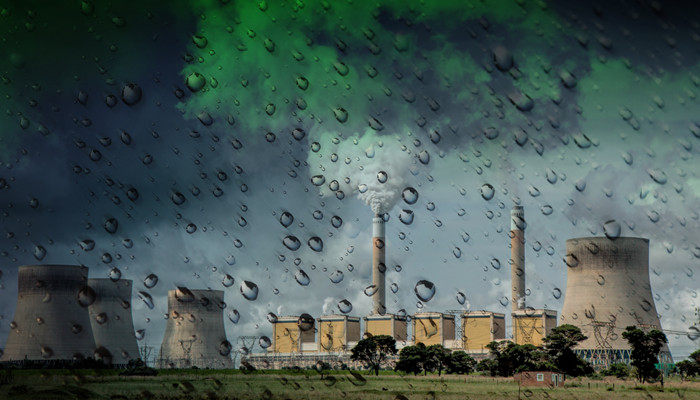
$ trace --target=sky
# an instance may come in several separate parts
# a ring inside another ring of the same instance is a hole
[[[566,239],[603,235],[606,222],[620,226],[621,235],[650,239],[650,276],[656,307],[664,330],[685,331],[697,321],[700,206],[700,101],[700,10],[692,2],[628,1],[584,2],[510,1],[285,1],[53,2],[1,0],[0,13],[0,344],[5,342],[16,304],[17,266],[31,264],[81,264],[90,268],[90,277],[133,279],[132,310],[141,345],[159,347],[165,326],[167,291],[179,286],[225,290],[225,323],[229,340],[240,348],[239,336],[272,336],[268,315],[368,314],[372,303],[363,290],[371,284],[371,221],[375,212],[386,213],[387,312],[486,310],[510,314],[510,209],[516,204],[525,207],[527,305],[560,311],[566,294]],[[674,359],[683,359],[699,346],[686,335],[668,334]],[[417,298],[415,287],[421,279],[433,282],[437,293],[427,302]],[[259,288],[256,299],[242,294],[251,284]],[[156,286],[144,283],[151,274],[158,277]],[[152,297],[153,309],[142,299]]]

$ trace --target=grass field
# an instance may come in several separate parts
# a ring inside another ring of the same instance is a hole
[[[511,378],[494,378],[478,376],[403,376],[389,372],[376,377],[365,373],[344,371],[322,376],[314,371],[292,372],[259,372],[244,374],[237,371],[217,372],[203,370],[189,371],[163,371],[156,377],[119,377],[112,371],[14,371],[10,382],[0,385],[0,399],[26,400],[101,399],[119,400],[136,399],[148,400],[169,399],[311,399],[355,400],[386,399],[390,400],[457,399],[583,399],[700,399],[700,382],[683,382],[668,379],[663,389],[659,384],[639,386],[634,381],[571,379],[562,388],[520,388]]]

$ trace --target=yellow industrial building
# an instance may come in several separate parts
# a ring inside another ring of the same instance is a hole
[[[535,346],[541,346],[543,343],[542,339],[548,335],[557,325],[557,312],[553,310],[543,309],[526,309],[522,310],[517,310],[512,312],[513,330],[513,334],[514,342],[519,345],[527,344],[531,344]]]
[[[284,316],[278,317],[277,321],[273,323],[273,342],[272,351],[276,353],[289,353],[312,352],[317,352],[314,323],[309,330],[307,326],[304,326],[305,330],[300,329],[299,316]]]
[[[398,316],[393,314],[377,315],[376,314],[363,317],[365,324],[365,335],[370,335],[374,336],[379,335],[390,335],[398,342],[405,342],[407,339],[407,320]]]
[[[341,352],[348,351],[357,344],[361,338],[360,317],[353,317],[342,315],[326,315],[318,318],[318,352]]]
[[[415,344],[422,343],[428,346],[435,344],[439,344],[449,348],[453,348],[455,336],[455,319],[454,315],[435,312],[426,312],[424,313],[417,313],[413,316],[412,325]]]
[[[496,313],[488,311],[466,311],[462,316],[463,347],[466,352],[473,353],[487,353],[486,345],[494,341],[505,339],[505,315],[501,313]]]

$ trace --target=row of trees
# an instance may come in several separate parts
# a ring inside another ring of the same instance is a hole
[[[493,376],[511,376],[518,372],[529,370],[547,370],[558,371],[570,376],[588,375],[594,373],[591,365],[575,353],[573,349],[579,342],[588,339],[577,326],[566,324],[554,328],[548,336],[544,338],[542,347],[537,347],[529,344],[519,345],[509,341],[501,342],[491,342],[488,346],[491,357],[476,364],[475,360],[462,350],[452,352],[441,345],[426,346],[422,343],[405,347],[401,350],[395,370],[415,374],[437,372],[440,376],[442,372],[462,374],[473,372],[475,364],[477,370],[486,372]],[[627,340],[631,348],[631,363],[641,383],[658,376],[659,372],[654,366],[658,361],[658,355],[667,338],[663,332],[654,329],[647,333],[631,325],[622,333],[622,337]],[[381,366],[388,357],[397,354],[396,343],[393,337],[386,335],[377,335],[361,340],[352,350],[351,360],[363,362],[377,374]],[[694,362],[680,362],[678,368],[683,370],[688,377],[700,374],[700,351],[693,353]],[[623,368],[618,366],[609,373],[620,376],[623,372]]]
[[[696,350],[696,351],[690,354],[690,359],[678,362],[675,366],[677,371],[680,375],[682,379],[699,376],[700,374],[700,350]]]

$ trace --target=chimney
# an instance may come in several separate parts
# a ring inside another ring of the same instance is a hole
[[[525,309],[525,268],[524,245],[524,232],[526,225],[524,217],[524,211],[522,206],[514,206],[511,212],[511,229],[510,233],[511,243],[511,263],[512,297],[512,311]]]
[[[385,275],[386,271],[385,258],[385,223],[383,217],[378,214],[373,217],[373,240],[372,277],[372,284],[377,288],[373,296],[373,303],[372,314],[377,315],[384,315],[386,311]]]

